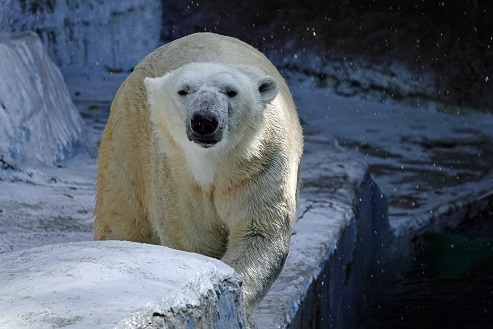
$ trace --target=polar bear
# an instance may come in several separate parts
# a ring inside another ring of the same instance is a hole
[[[197,33],[162,46],[143,59],[120,87],[111,106],[110,116],[101,141],[98,163],[94,232],[95,239],[114,239],[159,244],[216,258],[233,267],[243,280],[242,289],[247,312],[251,312],[267,291],[280,272],[288,253],[299,188],[299,169],[303,146],[302,131],[292,97],[284,80],[268,59],[255,49],[237,39],[210,33]]]

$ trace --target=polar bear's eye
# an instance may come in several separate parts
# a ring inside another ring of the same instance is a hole
[[[179,95],[182,96],[186,96],[188,94],[186,90],[182,89],[181,88],[178,92]]]
[[[227,96],[230,97],[235,97],[237,94],[238,93],[234,90],[227,90],[226,93]]]

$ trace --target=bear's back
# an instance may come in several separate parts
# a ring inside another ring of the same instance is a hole
[[[164,45],[160,47],[146,57],[136,66],[135,70],[141,70],[145,72],[147,77],[155,77],[162,76],[168,72],[178,68],[186,64],[196,62],[218,62],[223,64],[240,65],[250,65],[258,67],[266,73],[274,76],[281,81],[282,79],[277,70],[263,54],[249,45],[237,39],[212,33],[205,32],[192,34]]]

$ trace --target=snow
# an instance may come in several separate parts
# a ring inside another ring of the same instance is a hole
[[[84,123],[71,99],[60,71],[47,55],[38,37],[34,33],[27,32],[23,33],[0,33],[0,166],[4,169],[15,168],[41,164],[52,165],[67,159],[74,151],[75,147],[83,141],[85,130]]]
[[[95,188],[94,188],[96,168],[95,158],[84,154],[80,154],[66,163],[66,167],[51,167],[29,168],[24,171],[0,172],[0,253],[40,246],[48,244],[72,241],[86,241],[92,239],[92,214],[94,206]]]
[[[240,301],[240,281],[232,269],[220,261],[196,254],[178,251],[164,247],[120,241],[93,241],[52,245],[4,254],[0,256],[3,269],[0,273],[0,327],[17,328],[65,327],[76,328],[141,328],[152,323],[157,328],[172,324],[179,327],[194,327],[199,324],[209,328],[213,318],[217,328],[240,328],[244,324]]]

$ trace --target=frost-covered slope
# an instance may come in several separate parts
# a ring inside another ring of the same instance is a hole
[[[60,71],[48,56],[36,34],[29,32],[0,34],[0,169],[11,169],[36,164],[54,164],[67,158],[84,137],[85,126],[69,95]]]

